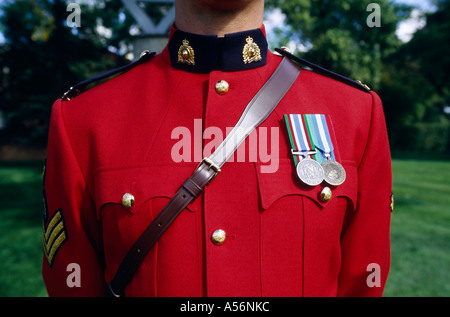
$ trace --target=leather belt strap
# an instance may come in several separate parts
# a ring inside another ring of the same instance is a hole
[[[211,156],[202,160],[194,172],[181,186],[176,193],[138,239],[123,259],[114,277],[108,285],[106,292],[108,296],[120,297],[124,295],[124,291],[147,254],[163,233],[183,210],[202,193],[204,187],[210,183],[219,173],[220,169],[249,134],[255,129],[268,117],[290,88],[300,73],[300,68],[287,58],[283,58],[276,70],[247,106],[237,124],[225,139]]]

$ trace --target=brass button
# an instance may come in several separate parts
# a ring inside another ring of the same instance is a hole
[[[322,191],[321,192],[321,198],[323,202],[328,202],[332,197],[332,192],[330,188],[328,187],[324,187]]]
[[[123,206],[127,207],[125,208],[130,208],[134,205],[135,199],[133,195],[129,193],[125,193],[123,196],[122,201]]]
[[[229,85],[225,80],[221,80],[217,82],[215,86],[215,89],[217,93],[222,95],[227,93],[229,89]]]
[[[213,243],[216,245],[221,245],[225,242],[226,238],[226,233],[224,230],[220,229],[219,229],[215,231],[214,232],[211,238]]]
[[[142,58],[147,55],[151,53],[150,52],[149,50],[144,50],[142,53],[141,51],[140,58]]]

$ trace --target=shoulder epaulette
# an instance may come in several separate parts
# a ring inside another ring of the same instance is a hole
[[[312,63],[294,55],[287,51],[288,50],[276,48],[275,50],[280,54],[287,57],[296,63],[301,64],[311,69],[315,72],[325,76],[339,81],[356,88],[365,92],[370,92],[370,88],[366,85],[358,81],[353,80],[336,73],[335,73],[320,66]]]
[[[139,59],[133,62],[115,69],[105,72],[83,81],[71,87],[62,97],[62,101],[68,101],[74,98],[83,92],[86,87],[90,84],[112,76],[120,73],[124,73],[133,68],[151,59],[157,53],[153,52],[150,52],[147,50],[141,54]]]

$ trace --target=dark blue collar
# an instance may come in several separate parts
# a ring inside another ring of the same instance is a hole
[[[268,52],[268,44],[265,35],[261,29],[257,29],[235,33],[227,34],[223,37],[218,37],[214,35],[201,35],[184,32],[180,30],[175,29],[168,44],[170,59],[172,66],[179,69],[191,72],[200,73],[208,73],[212,71],[219,70],[227,72],[251,69],[263,66],[265,66]]]

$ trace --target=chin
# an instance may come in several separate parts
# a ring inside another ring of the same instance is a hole
[[[238,10],[246,7],[250,4],[260,2],[264,0],[194,0],[197,4],[204,7],[208,7],[212,9],[219,10],[225,10],[229,11]]]

